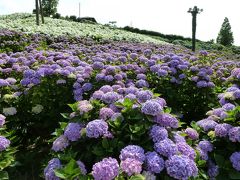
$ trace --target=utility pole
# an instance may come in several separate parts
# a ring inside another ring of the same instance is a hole
[[[189,8],[188,13],[191,13],[192,15],[192,51],[195,51],[196,37],[196,27],[197,23],[196,22],[197,18],[197,14],[199,14],[204,10],[202,9],[197,8],[197,6],[194,6],[194,8]]]
[[[38,0],[35,0],[36,8],[36,23],[39,27],[39,9]]]

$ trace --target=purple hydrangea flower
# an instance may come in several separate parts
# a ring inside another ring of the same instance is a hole
[[[226,137],[227,136],[229,131],[232,127],[230,124],[224,123],[223,124],[219,124],[215,126],[215,135],[221,137]]]
[[[109,108],[104,107],[100,109],[99,116],[100,119],[106,120],[110,118],[111,118],[114,113],[114,111],[113,110]]]
[[[215,164],[211,161],[213,160],[209,160],[208,163],[208,175],[211,179],[215,179],[215,178],[219,173],[219,167]]]
[[[113,88],[112,87],[108,85],[103,85],[105,86],[102,86],[99,90],[105,93],[110,92],[114,91],[113,90]]]
[[[165,114],[161,114],[155,117],[154,120],[155,122],[162,126],[167,127],[178,128],[178,121],[175,117],[170,114],[164,113]]]
[[[183,155],[188,156],[189,158],[194,160],[196,156],[195,150],[190,146],[186,143],[184,142],[180,142],[176,144],[179,152]]]
[[[144,114],[149,115],[155,116],[160,114],[162,111],[163,107],[157,102],[153,100],[149,100],[145,102],[142,106],[141,110]]]
[[[234,127],[230,129],[228,134],[229,136],[229,140],[233,142],[240,142],[240,127]]]
[[[93,88],[92,84],[90,83],[84,83],[82,87],[82,88],[84,92],[89,91]]]
[[[127,174],[129,176],[136,174],[140,174],[142,170],[142,162],[139,161],[135,159],[129,158],[126,159],[122,161],[121,162],[120,166],[123,172]]]
[[[0,114],[0,127],[2,127],[5,123],[5,121],[6,117],[4,115]]]
[[[206,140],[201,140],[203,141],[200,141],[198,145],[200,149],[201,149],[206,152],[211,152],[213,150],[213,146],[212,143]]]
[[[96,91],[93,93],[91,98],[93,99],[97,99],[100,100],[104,94],[104,92],[99,90],[97,91]]]
[[[164,168],[164,160],[155,152],[147,152],[146,155],[146,169],[151,172],[153,173],[157,173],[157,174],[161,172]]]
[[[136,86],[140,88],[147,87],[149,87],[149,85],[147,81],[142,79],[141,79],[137,81],[136,82]]]
[[[79,101],[78,104],[78,109],[81,115],[82,114],[86,113],[92,110],[93,108],[93,107],[89,101],[85,100],[81,101]]]
[[[58,137],[53,143],[52,150],[56,151],[54,152],[63,151],[69,144],[69,142],[66,136],[62,135]]]
[[[235,152],[230,156],[230,160],[232,164],[233,168],[234,168],[238,171],[240,171],[240,152]]]
[[[135,145],[129,145],[127,146],[121,150],[120,156],[119,157],[121,161],[122,161],[128,158],[135,159],[143,163],[145,159],[144,150],[144,149],[139,146]]]
[[[110,158],[105,158],[101,161],[93,165],[92,172],[92,174],[95,180],[113,180],[117,175],[118,177],[119,171],[119,165],[116,159],[109,157]]]
[[[197,87],[200,88],[207,87],[208,86],[207,82],[202,80],[202,81],[197,82]]]
[[[175,143],[182,143],[180,142],[186,143],[186,141],[184,137],[184,136],[181,135],[182,132],[180,131],[176,131],[178,132],[173,132],[173,139]]]
[[[235,107],[236,106],[230,103],[227,103],[223,105],[222,108],[223,108],[227,111],[233,110]]]
[[[154,147],[155,151],[162,155],[166,157],[169,157],[175,155],[177,152],[177,147],[175,143],[171,140],[167,138],[163,140],[154,144]]]
[[[153,97],[153,93],[151,91],[147,90],[144,90],[137,92],[137,95],[136,93],[138,101],[141,103],[146,102],[146,101],[151,99]]]
[[[199,121],[198,120],[197,125],[200,126],[205,131],[213,130],[218,123],[212,120],[208,119],[204,119]]]
[[[76,141],[80,138],[81,134],[81,132],[82,126],[78,123],[69,123],[65,129],[64,134],[68,139],[70,141]]]
[[[75,162],[78,164],[78,165],[81,171],[81,174],[86,175],[87,173],[86,167],[85,166],[83,162],[79,160]]]
[[[183,180],[187,180],[191,177],[193,177],[197,176],[198,172],[198,169],[194,161],[189,158],[189,157],[182,155],[175,155],[171,157],[165,162],[165,165],[168,175],[176,179]]]
[[[0,79],[0,87],[11,85],[5,80],[3,79]]]
[[[198,139],[199,135],[197,131],[195,129],[191,128],[187,128],[185,131],[185,132],[188,136],[189,138],[193,140]]]
[[[137,79],[141,80],[140,79],[146,80],[146,78],[147,78],[145,74],[138,74],[137,77]]]
[[[105,102],[106,103],[110,104],[116,102],[119,98],[119,94],[115,92],[108,92],[102,96],[101,100]]]
[[[91,121],[87,124],[86,129],[86,136],[92,138],[97,138],[101,136],[102,136],[108,132],[108,125],[105,121],[101,120],[94,120],[92,121]]]
[[[44,170],[44,175],[46,180],[60,180],[60,178],[56,176],[54,170],[57,169],[61,168],[61,163],[59,159],[57,158],[53,158],[53,159],[49,161],[47,166]]]
[[[163,127],[155,125],[153,125],[150,131],[150,136],[155,143],[165,139],[168,137],[168,131]]]
[[[4,136],[0,136],[0,152],[3,151],[9,147],[10,143],[10,141],[6,138]]]

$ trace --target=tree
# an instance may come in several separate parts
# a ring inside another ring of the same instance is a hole
[[[38,0],[35,0],[36,10],[36,24],[39,25],[39,9]]]
[[[42,24],[44,24],[44,17],[42,5],[42,1],[40,0],[39,0],[40,8],[40,12],[41,16]]]
[[[230,46],[232,45],[234,41],[233,34],[231,30],[231,26],[227,17],[225,17],[224,21],[221,28],[217,38],[217,43],[221,44],[225,46]]]
[[[57,12],[57,8],[58,2],[60,0],[42,0],[43,12],[44,15],[48,17],[52,15],[52,16]]]

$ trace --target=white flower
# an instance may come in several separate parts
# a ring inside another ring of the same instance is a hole
[[[32,111],[34,114],[38,114],[42,112],[43,108],[43,106],[38,104],[39,105],[37,105],[33,107],[32,106]]]
[[[11,115],[15,115],[17,112],[16,108],[14,107],[10,107],[8,108],[3,108],[3,113],[7,116]]]

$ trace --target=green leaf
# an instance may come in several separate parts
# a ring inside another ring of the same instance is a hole
[[[216,162],[219,167],[224,167],[225,165],[225,160],[223,156],[218,154],[214,154],[214,157]]]
[[[69,113],[60,113],[62,117],[66,119],[71,119],[69,117]]]
[[[71,159],[69,163],[64,167],[64,171],[66,172],[70,172],[67,174],[70,174],[72,170],[78,167],[75,160],[73,159]]]
[[[56,176],[60,178],[65,179],[67,178],[63,170],[61,169],[55,169],[54,171]]]
[[[146,178],[142,175],[138,174],[140,175],[130,176],[132,177],[128,180],[146,180]]]
[[[104,138],[102,141],[102,144],[103,148],[108,149],[109,148],[109,144],[107,139]]]
[[[239,180],[240,178],[240,172],[234,170],[230,170],[232,171],[229,171],[229,176],[231,179],[235,179]]]
[[[78,111],[78,103],[77,102],[73,104],[68,104],[68,105],[72,110],[73,111],[75,112]]]
[[[0,171],[0,179],[3,180],[9,180],[9,177],[7,172],[5,171]]]

